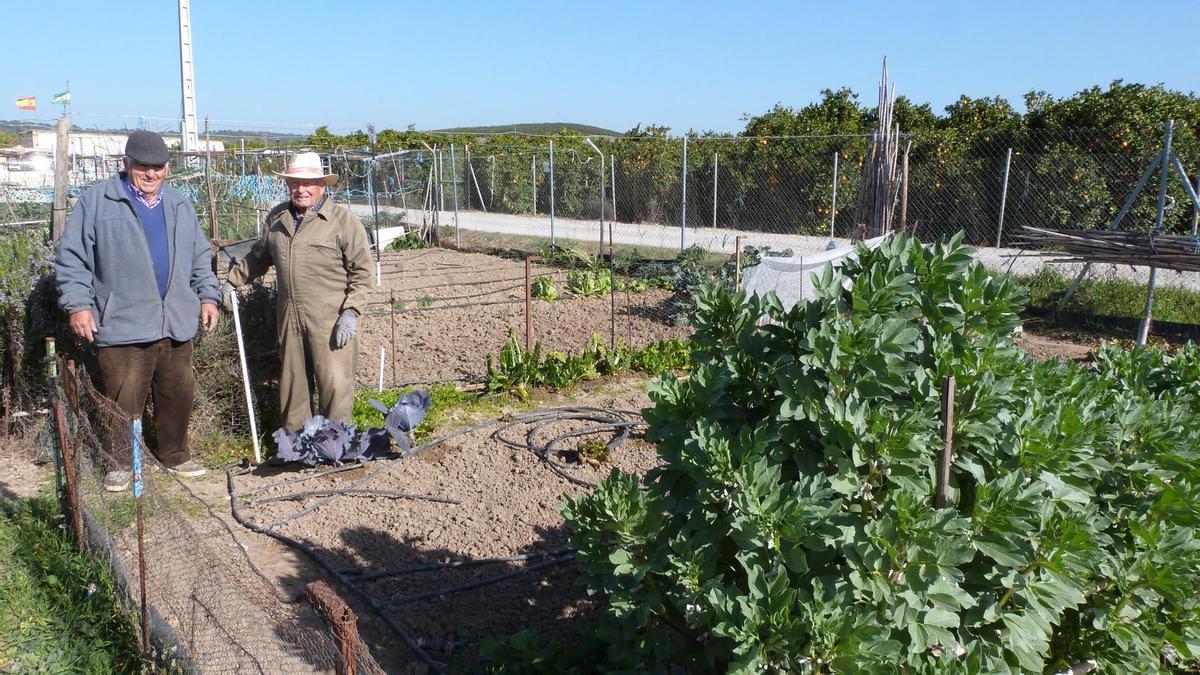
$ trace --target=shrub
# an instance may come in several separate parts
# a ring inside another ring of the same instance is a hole
[[[1094,367],[1029,359],[1012,342],[1026,293],[1008,277],[991,275],[955,240],[928,248],[900,235],[819,278],[817,299],[785,311],[773,296],[747,298],[718,284],[697,296],[694,369],[687,379],[666,378],[652,388],[646,439],[656,443],[663,463],[641,481],[616,470],[591,494],[569,499],[564,509],[589,591],[607,598],[606,611],[588,633],[593,648],[580,651],[582,669],[707,672],[1041,672],[1095,659],[1105,672],[1194,670],[1200,655],[1200,472],[1196,466],[1200,440],[1200,350],[1192,345],[1173,356],[1154,349],[1102,349]],[[949,506],[933,507],[936,466],[941,447],[940,388],[949,375],[957,380]]]

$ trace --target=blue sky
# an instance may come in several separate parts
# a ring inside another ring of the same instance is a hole
[[[883,55],[887,55],[897,92],[940,110],[960,96],[1004,96],[1021,110],[1023,93],[1038,88],[1060,97],[1117,79],[1200,92],[1200,2],[1170,0],[1158,3],[1093,1],[925,2],[603,2],[311,2],[307,0],[195,0],[192,11],[198,115],[211,117],[213,127],[304,132],[321,123],[343,133],[373,122],[379,127],[426,129],[521,122],[571,121],[624,131],[639,123],[700,130],[738,132],[744,114],[762,114],[777,102],[797,108],[817,99],[821,89],[849,86],[873,104]],[[141,115],[156,129],[176,128],[180,109],[176,3],[168,0],[22,2],[3,1],[0,42],[6,46],[5,66],[0,72],[1,119],[29,118],[14,107],[17,96],[37,95],[41,120],[58,115],[49,98],[70,81],[76,123],[86,127],[134,125]]]

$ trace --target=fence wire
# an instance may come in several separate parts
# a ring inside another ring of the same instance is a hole
[[[144,516],[143,553],[139,556],[134,498],[130,492],[106,493],[102,484],[106,472],[128,465],[131,448],[131,420],[110,400],[97,393],[85,371],[79,371],[60,363],[62,376],[51,391],[51,397],[63,406],[64,425],[58,437],[67,444],[74,461],[61,470],[73,472],[86,545],[109,562],[127,610],[132,614],[140,612],[139,589],[144,577],[151,641],[160,662],[187,672],[227,673],[330,672],[338,667],[341,652],[318,617],[300,605],[280,600],[271,583],[256,570],[223,521],[209,511],[206,502],[148,458],[144,472],[143,512]],[[356,647],[359,672],[382,673],[363,644]]]

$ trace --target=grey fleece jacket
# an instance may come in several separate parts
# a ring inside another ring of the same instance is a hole
[[[165,184],[161,189],[167,232],[170,267],[165,298],[160,296],[145,235],[119,175],[88,188],[79,198],[58,245],[54,263],[60,305],[67,314],[90,308],[99,326],[94,338],[96,346],[115,346],[150,342],[165,338],[181,341],[191,340],[198,330],[200,303],[220,305],[219,285],[211,269],[211,247],[186,196]]]

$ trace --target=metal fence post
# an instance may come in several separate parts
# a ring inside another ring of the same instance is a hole
[[[713,173],[713,201],[712,226],[715,230],[717,226],[718,190],[718,167],[719,161],[718,154],[714,152]]]
[[[830,217],[830,236],[832,240],[835,236],[836,202],[837,194],[838,171],[839,159],[839,153],[835,151],[833,158],[832,185],[831,210]]]
[[[609,160],[611,178],[610,183],[610,187],[612,206],[612,214],[610,218],[610,222],[617,220],[617,203],[615,173],[615,157],[611,152]],[[611,232],[610,234],[610,242],[611,240]]]
[[[532,156],[531,163],[531,179],[532,203],[532,215],[536,216],[537,212],[537,182],[536,178],[537,174],[536,167],[536,153]]]
[[[451,169],[452,179],[452,200],[454,211],[455,237],[455,248],[461,248],[460,241],[460,233],[457,192],[458,174],[457,175],[455,145],[450,143],[452,165]]]
[[[685,135],[683,139],[683,144],[681,168],[682,179],[681,198],[681,252],[685,251],[685,236],[687,221],[686,216],[687,176],[687,159],[688,137]]]
[[[1009,180],[1012,153],[1012,149],[1008,147],[1006,155],[998,219],[996,234],[996,248],[1001,246],[1002,231],[1004,219],[1008,184]]]
[[[1154,234],[1160,233],[1163,226],[1166,207],[1167,187],[1168,182],[1173,131],[1173,120],[1168,119],[1166,127],[1166,134],[1164,147],[1161,157],[1159,193],[1157,203],[1157,213]],[[1137,345],[1145,346],[1151,321],[1152,303],[1156,280],[1157,268],[1151,266],[1143,318],[1137,336]]]
[[[552,247],[555,242],[554,232],[555,224],[555,191],[554,168],[554,143],[552,138],[550,144],[549,176],[550,178],[550,243]]]
[[[380,243],[378,203],[376,194],[373,183],[373,175],[375,166],[376,142],[376,137],[373,123],[368,125],[368,130],[371,149],[371,156],[367,163],[367,181],[372,210],[372,215],[374,222],[374,227],[377,270],[377,279],[379,275],[378,269],[380,265],[381,257],[381,248]]]

